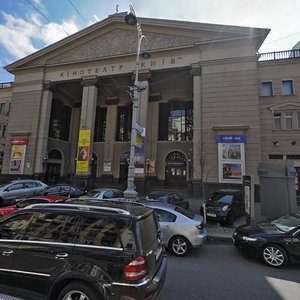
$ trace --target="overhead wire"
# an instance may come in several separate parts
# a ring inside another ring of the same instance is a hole
[[[78,9],[76,7],[72,1],[70,0],[68,0],[69,3],[77,13],[83,21],[87,24],[88,24],[88,23],[87,19],[85,19]]]
[[[49,24],[53,26],[54,27],[53,23],[40,9],[29,0],[26,0],[28,4],[34,8],[43,18],[49,22]],[[63,27],[62,25],[63,32],[64,31],[68,36],[70,35]]]

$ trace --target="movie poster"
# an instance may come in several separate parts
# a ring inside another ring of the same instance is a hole
[[[76,173],[88,173],[89,164],[90,152],[90,148],[91,130],[80,130],[79,134],[78,147],[77,156],[76,169]]]
[[[23,145],[13,144],[12,147],[10,164],[9,169],[9,173],[12,174],[23,174],[24,165],[25,159],[26,145]]]

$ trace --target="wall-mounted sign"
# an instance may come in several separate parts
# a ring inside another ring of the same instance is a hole
[[[244,135],[217,135],[216,138],[216,142],[219,143],[246,143],[246,136]]]
[[[11,142],[12,145],[27,145],[28,143],[28,139],[26,138],[20,138],[16,139],[12,139]]]
[[[108,161],[104,162],[104,172],[106,172],[110,173],[112,169],[112,162],[111,161]]]

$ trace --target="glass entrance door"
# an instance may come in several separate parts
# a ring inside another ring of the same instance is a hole
[[[187,171],[186,158],[183,153],[176,151],[175,152],[171,152],[166,158],[165,167],[165,185],[170,186],[182,187],[186,185],[187,175]]]

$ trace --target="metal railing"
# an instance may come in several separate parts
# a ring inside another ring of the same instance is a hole
[[[3,82],[1,83],[0,81],[0,88],[4,88],[11,87],[13,83],[14,82]]]
[[[300,49],[293,49],[295,50],[277,51],[265,53],[257,53],[258,60],[261,61],[272,61],[277,60],[292,59],[296,59],[300,58]]]

